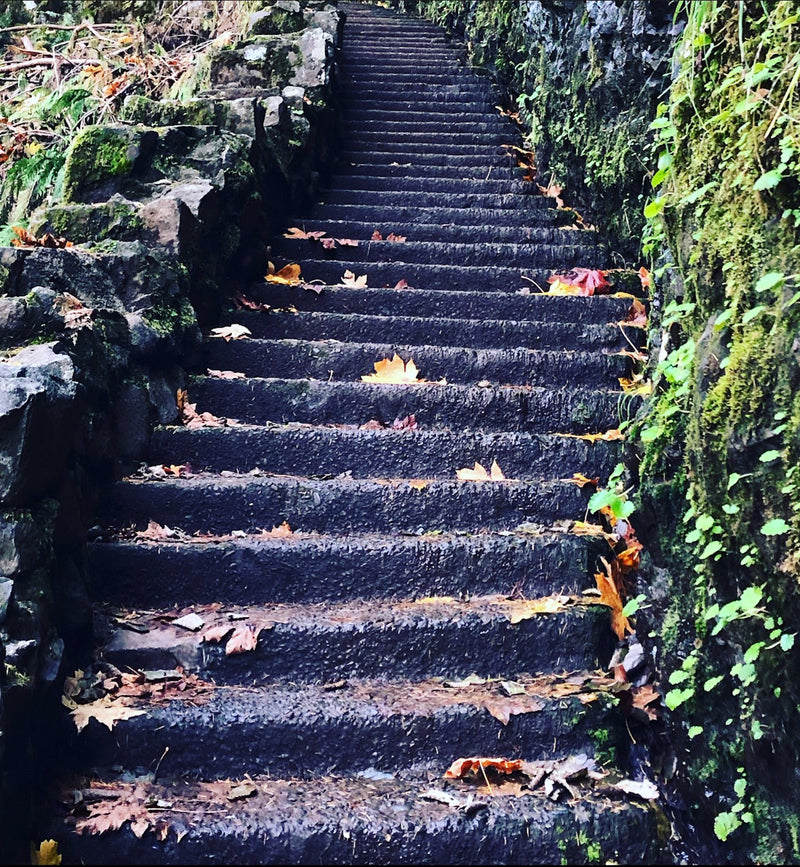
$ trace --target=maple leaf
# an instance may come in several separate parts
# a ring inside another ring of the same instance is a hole
[[[605,605],[611,609],[611,623],[612,629],[617,636],[622,641],[627,633],[634,632],[627,618],[623,613],[623,606],[619,590],[613,576],[611,565],[605,559],[601,558],[606,571],[595,573],[595,580],[600,593],[599,604]]]
[[[385,430],[385,425],[378,420],[372,419],[359,426],[359,430]]]
[[[383,237],[381,233],[377,230],[376,230],[372,232],[371,240],[376,241],[382,241]]]
[[[425,381],[418,379],[419,371],[412,358],[405,362],[396,352],[392,359],[385,358],[380,361],[374,363],[375,373],[361,376],[361,381],[394,384],[408,384]]]
[[[633,299],[626,318],[619,324],[627,326],[644,328],[647,324],[647,311],[645,305],[638,299]]]
[[[599,483],[599,477],[594,478],[590,478],[581,473],[574,473],[572,478],[565,480],[574,483],[582,488],[588,485],[597,486]]]
[[[601,433],[574,434],[570,433],[558,433],[559,436],[582,439],[590,442],[624,440],[626,436],[618,429],[612,429]]]
[[[544,709],[545,705],[542,701],[533,697],[520,694],[519,696],[497,697],[483,701],[485,709],[504,726],[508,725],[511,716],[539,712]]]
[[[576,294],[582,296],[590,296],[596,294],[605,294],[600,291],[611,286],[606,279],[606,271],[576,267],[566,274],[557,274],[550,277],[548,281],[551,285],[550,294]]]
[[[398,235],[393,232],[386,236],[386,240],[390,242],[403,243],[407,240],[405,236]]]
[[[475,773],[483,775],[488,768],[498,774],[512,774],[523,770],[525,763],[521,760],[511,760],[500,758],[469,757],[471,758],[460,758],[453,762],[443,776],[447,779],[462,779]]]
[[[136,537],[143,540],[162,541],[172,539],[176,536],[176,531],[168,527],[159,524],[151,519],[146,529],[136,533]]]
[[[347,238],[336,238],[335,240],[339,245],[347,247],[355,247],[359,246],[359,241]]]
[[[351,270],[346,270],[342,278],[341,283],[343,285],[352,288],[367,288],[367,275],[356,276]]]
[[[283,521],[281,525],[275,526],[269,531],[262,529],[257,535],[258,538],[284,538],[293,535],[293,531],[287,521]]]
[[[241,292],[237,290],[232,297],[234,305],[237,309],[245,309],[264,312],[268,312],[272,309],[270,305],[250,299]]]
[[[326,231],[319,231],[307,232],[297,227],[290,227],[282,237],[293,239],[302,240],[318,240],[326,235]]]
[[[196,408],[196,403],[189,403],[186,390],[180,388],[177,393],[177,403],[178,409],[182,423],[189,429],[195,429],[203,427],[224,427],[229,424],[233,424],[233,420],[218,417],[208,412],[197,413]]]
[[[651,684],[646,684],[640,687],[632,687],[629,692],[631,699],[631,713],[644,722],[654,721],[660,717],[660,708],[656,706],[660,701],[661,697],[656,688]]]
[[[430,481],[421,479],[409,479],[408,482],[409,486],[416,490],[422,491],[430,485]]]
[[[58,843],[52,839],[43,840],[38,848],[34,848],[31,844],[31,865],[60,865],[62,862],[62,857],[58,852]]]
[[[224,370],[208,369],[207,371],[207,375],[214,378],[218,378],[228,380],[233,380],[246,378],[244,373]]]
[[[249,329],[237,323],[234,323],[228,326],[212,328],[209,336],[217,338],[223,338],[226,342],[231,340],[247,338],[252,334]]]
[[[147,808],[145,795],[138,787],[128,794],[112,800],[112,796],[86,805],[90,816],[78,818],[75,827],[76,833],[98,835],[117,830],[127,822],[131,823],[130,827],[135,836],[140,839],[151,826],[151,817]]]
[[[644,373],[636,373],[632,378],[620,377],[619,382],[622,389],[626,394],[637,396],[649,396],[652,392],[652,382],[649,380],[644,380]]]
[[[273,274],[267,274],[264,279],[268,282],[292,286],[301,284],[301,268],[299,264],[288,264]]]
[[[92,718],[104,725],[111,731],[116,721],[132,718],[146,712],[142,709],[138,709],[114,700],[108,694],[95,701],[84,704],[78,704],[66,696],[62,696],[62,704],[69,709],[74,723],[78,732],[81,732]]]
[[[651,275],[646,267],[642,266],[637,273],[638,273],[641,282],[642,288],[646,290],[651,288]]]
[[[489,472],[479,463],[476,461],[473,469],[467,468],[463,468],[456,471],[457,478],[461,480],[478,481],[496,481],[505,480],[506,478],[496,460],[492,464]]]
[[[543,196],[554,198],[557,208],[564,208],[564,202],[560,195],[563,191],[563,187],[559,185],[551,183],[548,187],[544,187],[538,184],[538,188]]]
[[[335,249],[336,245],[336,239],[332,238],[324,238],[320,240],[324,249]]]
[[[409,283],[404,279],[399,280],[392,289],[399,290],[409,288]]]
[[[245,625],[236,628],[225,646],[225,652],[226,656],[244,653],[252,651],[257,648],[258,636],[261,630]]]
[[[401,419],[398,417],[394,420],[391,426],[393,430],[418,430],[418,425],[415,418],[415,415],[411,414]]]

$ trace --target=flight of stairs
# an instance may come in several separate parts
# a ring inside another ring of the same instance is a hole
[[[585,514],[591,490],[572,481],[575,472],[605,480],[620,457],[619,442],[571,436],[617,429],[625,400],[618,386],[636,330],[617,327],[630,308],[630,297],[553,297],[541,293],[553,271],[608,266],[603,247],[527,180],[503,145],[521,143],[513,125],[497,112],[491,84],[471,71],[436,26],[373,6],[341,2],[347,17],[341,73],[345,144],[337,174],[309,216],[299,216],[289,225],[359,245],[280,237],[271,246],[275,269],[298,262],[307,288],[269,282],[248,294],[253,307],[231,315],[251,337],[207,340],[205,363],[216,375],[197,376],[188,389],[186,419],[204,412],[240,423],[163,427],[152,436],[151,468],[116,484],[103,518],[110,529],[91,544],[99,644],[96,661],[67,686],[75,720],[91,698],[97,711],[68,747],[76,771],[61,791],[62,811],[50,825],[67,862],[100,863],[635,863],[661,858],[657,807],[613,789],[612,752],[622,761],[631,739],[606,669],[615,646],[607,609],[583,595],[605,542],[569,531]],[[469,780],[442,778],[452,762],[471,756],[537,762],[550,782],[478,768]],[[360,380],[394,353],[416,364],[425,383],[387,384]],[[496,460],[507,480],[462,481],[455,474],[478,461],[488,470]]]

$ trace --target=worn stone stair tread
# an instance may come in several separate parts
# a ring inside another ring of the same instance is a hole
[[[266,340],[257,339],[239,340],[234,347],[219,340],[209,340],[203,356],[208,368],[216,370],[233,369],[250,377],[269,373],[273,377],[328,379],[359,381],[362,375],[372,371],[374,363],[399,353],[404,359],[413,358],[418,367],[424,367],[427,376],[434,381],[444,378],[451,382],[465,384],[564,385],[571,385],[576,378],[585,386],[615,389],[619,377],[630,376],[630,360],[623,355],[575,351],[512,349],[475,349],[391,343],[367,343],[325,340],[278,339]]]
[[[464,347],[465,343],[476,349],[511,349],[583,351],[593,348],[597,351],[615,352],[641,344],[641,329],[618,327],[614,321],[602,322],[602,315],[609,310],[598,305],[589,311],[598,317],[593,321],[567,321],[471,319],[446,317],[366,314],[330,312],[273,310],[246,317],[245,310],[234,314],[235,321],[244,324],[256,339],[279,339],[290,333],[295,339],[375,343],[397,343],[416,346],[425,345]],[[427,379],[427,371],[422,370],[420,375]]]
[[[192,533],[196,531],[216,533],[274,527],[286,520],[294,530],[339,533],[366,531],[477,530],[484,528],[510,529],[528,521],[547,524],[560,520],[570,520],[584,513],[589,495],[568,481],[529,481],[473,482],[457,480],[433,480],[421,491],[404,479],[350,479],[316,480],[302,477],[232,474],[203,474],[166,480],[117,482],[110,494],[105,517],[110,525],[145,527],[150,519]]]
[[[552,267],[567,270],[571,267],[605,267],[610,259],[604,249],[596,246],[572,245],[566,237],[560,244],[470,243],[423,241],[411,239],[399,243],[387,240],[364,240],[356,247],[348,247],[343,252],[348,261],[368,263],[389,262],[480,267],[508,267],[511,262],[514,268],[535,268]],[[272,244],[272,253],[295,260],[302,258],[307,264],[316,260],[338,261],[341,249],[327,250],[321,244],[309,240],[281,238]]]
[[[232,804],[226,799],[236,781],[141,783],[141,797],[175,805],[156,814],[176,828],[160,843],[151,832],[138,840],[126,822],[121,830],[100,835],[77,835],[62,823],[52,832],[62,839],[65,860],[91,864],[139,864],[143,855],[153,863],[306,864],[346,864],[497,863],[499,851],[505,864],[550,863],[561,848],[578,859],[585,854],[575,839],[601,840],[603,856],[618,863],[659,863],[657,816],[643,804],[588,794],[577,803],[556,803],[537,791],[521,797],[487,797],[480,792],[468,803],[473,786],[442,781],[439,774],[424,772],[409,779],[376,779],[334,776],[308,780],[266,778],[253,775],[258,794]],[[428,790],[452,792],[464,806],[453,806],[421,797]],[[118,784],[117,791],[126,795],[133,792],[136,781]]]
[[[536,599],[525,603],[494,595],[461,601],[446,597],[413,601],[361,600],[296,604],[280,603],[246,606],[190,606],[190,610],[209,624],[249,625],[259,633],[256,649],[227,656],[223,644],[201,642],[202,634],[190,632],[162,619],[166,612],[120,612],[126,624],[113,630],[103,650],[104,659],[122,670],[167,670],[179,667],[220,684],[256,685],[268,681],[323,683],[352,678],[402,678],[420,680],[436,676],[459,678],[471,675],[514,679],[519,675],[580,669],[593,670],[608,664],[614,645],[607,608],[575,598],[560,605],[546,599],[551,613],[534,612],[516,624],[509,619],[525,605],[536,606]],[[148,632],[131,631],[131,623]]]
[[[232,380],[208,377],[193,381],[190,393],[200,412],[209,412],[218,416],[228,412],[233,419],[253,424],[291,420],[313,424],[363,424],[374,418],[385,425],[412,414],[423,428],[469,429],[582,434],[602,432],[619,426],[621,400],[632,418],[641,403],[641,397],[624,395],[621,391],[574,388],[553,389],[536,386],[494,386],[486,387],[437,383],[397,384],[256,377]]]
[[[343,181],[352,175],[363,175],[368,174],[374,177],[393,177],[401,183],[406,178],[452,178],[454,171],[452,167],[447,165],[413,165],[407,161],[401,162],[395,160],[388,163],[367,162],[372,155],[364,154],[359,161],[340,161],[336,167],[336,171]],[[503,179],[515,181],[523,179],[524,169],[517,166],[508,166],[496,165],[491,167],[477,165],[462,167],[458,172],[460,177],[474,180]]]
[[[388,207],[412,207],[416,208],[439,207],[442,195],[436,192],[408,190],[355,190],[347,188],[340,188],[321,192],[321,204],[337,204],[380,205]],[[492,193],[466,192],[448,193],[448,206],[454,208],[513,209],[519,217],[519,212],[542,210],[546,210],[552,207],[552,201],[548,198],[533,192],[519,193],[512,192]],[[392,144],[390,152],[400,154],[405,145],[402,143]],[[441,143],[435,147],[445,148],[450,146]]]
[[[295,532],[287,536],[222,538],[218,541],[147,541],[138,539],[95,542],[89,546],[90,565],[105,599],[111,603],[168,606],[211,603],[224,598],[229,604],[246,605],[269,599],[289,603],[344,600],[358,597],[363,591],[363,576],[370,574],[373,593],[390,599],[444,595],[461,597],[471,593],[510,592],[516,588],[528,598],[556,593],[580,593],[586,589],[589,558],[598,545],[593,538],[529,524],[525,531],[483,531],[473,534],[447,532],[406,534],[381,532],[326,535]],[[161,570],[171,575],[170,581],[163,581]]]
[[[190,692],[124,699],[125,706],[144,712],[115,722],[113,731],[97,723],[75,741],[75,748],[92,767],[119,765],[146,770],[162,757],[159,775],[209,779],[259,774],[306,779],[333,773],[353,774],[373,768],[415,767],[441,773],[442,764],[462,756],[506,754],[526,756],[526,760],[559,759],[584,750],[592,731],[601,727],[611,737],[627,737],[621,714],[613,709],[617,699],[607,689],[614,681],[587,671],[537,677],[521,676],[513,686],[526,692],[509,699],[497,681],[448,688],[440,678],[417,682],[406,680],[351,680],[330,685],[266,683],[256,688],[205,684]],[[597,684],[583,690],[576,681]]]
[[[249,471],[260,467],[272,473],[293,473],[313,476],[349,473],[355,478],[405,477],[419,479],[453,479],[454,468],[471,467],[476,459],[484,463],[496,460],[511,479],[541,479],[545,473],[569,477],[576,471],[605,479],[620,457],[620,443],[615,441],[592,442],[552,434],[462,432],[455,436],[447,430],[362,430],[288,423],[214,428],[161,427],[155,430],[150,443],[149,460],[174,465],[189,463],[195,471]]]
[[[422,224],[439,223],[482,227],[486,225],[519,226],[538,226],[569,225],[575,222],[573,213],[553,207],[543,207],[539,209],[529,209],[522,213],[509,209],[475,207],[471,208],[456,207],[449,204],[445,206],[440,204],[428,207],[411,207],[403,205],[388,207],[376,205],[336,204],[318,204],[314,206],[313,216],[318,219],[334,221],[353,219],[364,221],[400,221],[411,224]],[[385,154],[388,163],[397,160],[397,154]],[[485,169],[490,166],[487,162],[481,162]]]
[[[406,288],[401,291],[389,287],[361,288],[339,285],[321,287],[320,293],[274,284],[264,284],[260,297],[277,307],[292,307],[309,312],[405,316],[416,317],[557,322],[600,324],[624,320],[631,306],[631,299],[621,295],[561,296],[535,292],[521,294],[517,291],[469,291]],[[513,351],[542,351],[517,346]],[[552,351],[580,351],[562,346]],[[248,324],[241,311],[236,317]],[[263,317],[255,313],[250,319],[257,320]]]

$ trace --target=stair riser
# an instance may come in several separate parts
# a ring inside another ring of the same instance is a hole
[[[98,543],[90,546],[90,567],[95,591],[110,603],[168,607],[190,604],[210,604],[221,600],[234,605],[344,601],[362,597],[391,598],[438,596],[467,597],[474,594],[509,593],[516,587],[529,599],[553,593],[580,593],[585,589],[592,546],[583,538],[565,534],[553,537],[517,536],[433,537],[301,539],[209,544],[196,543],[147,545]]]
[[[488,209],[511,210],[519,223],[527,221],[529,212],[547,210],[553,203],[533,190],[528,194],[505,194],[455,193],[444,195],[436,192],[408,191],[364,191],[340,189],[326,191],[320,194],[322,205],[349,204],[370,207],[383,207],[389,209],[441,207],[445,199],[449,208],[472,209]]]
[[[389,208],[379,205],[356,205],[346,204],[338,205],[318,204],[314,206],[313,215],[315,219],[336,222],[356,219],[362,221],[374,220],[376,224],[389,220],[409,224],[431,224],[439,221],[456,225],[483,228],[487,225],[494,225],[518,227],[524,232],[524,227],[567,226],[574,222],[573,214],[552,207],[537,209],[529,208],[522,212],[511,209],[497,209],[477,207],[464,208],[440,206],[426,207],[393,206]]]
[[[372,623],[345,629],[311,629],[302,623],[282,624],[261,632],[257,649],[245,654],[225,656],[223,648],[213,645],[198,645],[194,636],[194,650],[179,651],[179,655],[194,653],[200,675],[219,684],[252,684],[287,679],[293,682],[330,682],[353,677],[421,679],[437,676],[456,678],[476,673],[484,677],[512,677],[544,670],[567,671],[581,669],[592,670],[606,666],[615,647],[606,609],[598,607],[542,616],[513,625],[506,619],[485,620],[473,615],[445,621],[412,619],[387,626]],[[175,668],[182,660],[169,650],[118,650],[111,644],[105,658],[120,669],[145,670]]]
[[[414,531],[421,528],[425,531],[476,530],[482,528],[510,529],[531,520],[548,525],[557,520],[572,519],[584,513],[588,496],[574,484],[562,483],[521,484],[502,483],[434,482],[420,492],[404,482],[391,484],[300,481],[280,479],[236,480],[231,485],[207,480],[201,484],[175,483],[120,484],[113,492],[105,515],[110,525],[146,527],[149,520],[190,532],[226,533],[235,530],[254,531],[287,522],[294,530],[332,533]]]
[[[465,435],[455,438],[450,433],[375,431],[339,431],[334,429],[222,430],[209,429],[198,432],[178,427],[155,432],[151,445],[150,461],[168,465],[188,463],[196,470],[229,470],[247,472],[257,467],[267,472],[312,475],[334,475],[351,472],[354,478],[382,478],[453,479],[456,470],[466,466],[472,467],[475,461],[497,460],[509,478],[534,479],[546,476],[568,478],[577,470],[591,477],[607,478],[619,457],[619,451],[612,442],[592,446],[587,442],[564,437],[550,438],[521,435]]]
[[[588,391],[518,390],[448,386],[378,386],[362,383],[256,379],[230,382],[210,378],[193,386],[191,391],[200,411],[209,411],[217,415],[227,413],[243,422],[260,425],[267,421],[282,423],[288,419],[310,424],[363,424],[373,418],[387,424],[413,413],[421,427],[460,430],[478,427],[486,431],[504,430],[533,433],[568,432],[579,434],[617,428],[620,422],[618,411],[621,394]],[[638,400],[629,404],[630,413],[638,406]]]
[[[621,717],[591,711],[575,698],[564,700],[561,707],[552,701],[539,712],[512,716],[505,727],[485,710],[467,705],[439,709],[430,715],[376,713],[375,706],[356,706],[344,717],[331,706],[340,693],[323,695],[315,703],[313,711],[290,694],[282,696],[284,707],[262,701],[262,707],[246,701],[252,696],[222,689],[209,703],[195,708],[177,701],[149,717],[118,721],[113,732],[101,730],[83,752],[84,761],[96,767],[118,764],[128,767],[149,767],[164,754],[159,770],[161,776],[202,774],[206,777],[237,778],[255,774],[306,779],[327,774],[356,773],[372,768],[390,769],[412,765],[441,773],[442,756],[524,754],[529,761],[561,756],[584,749],[591,730],[602,729],[621,738],[625,733]],[[231,701],[244,706],[231,713]],[[288,720],[285,715],[287,704],[292,711]],[[557,754],[552,753],[552,744],[557,743]]]
[[[344,120],[345,137],[348,140],[361,138],[366,135],[373,135],[385,138],[402,140],[402,136],[408,134],[426,134],[436,138],[447,137],[454,133],[473,136],[479,134],[496,133],[506,137],[515,134],[509,124],[500,120],[486,120],[485,115],[482,120],[469,120],[424,117],[420,119],[402,118],[395,120],[390,119],[378,120],[352,119],[346,116]]]
[[[350,177],[367,175],[373,177],[394,178],[400,183],[407,179],[439,178],[450,179],[456,177],[473,181],[504,180],[511,182],[523,181],[523,170],[517,167],[493,166],[466,166],[434,165],[428,166],[414,165],[407,161],[400,163],[396,160],[386,164],[362,162],[363,163],[349,163],[341,162],[336,169],[343,183],[347,183]],[[447,227],[440,227],[444,231]]]
[[[454,193],[499,193],[540,196],[539,190],[532,184],[518,177],[513,179],[483,179],[463,178],[453,173],[450,177],[422,178],[418,179],[409,177],[400,179],[382,176],[371,176],[367,173],[359,174],[337,175],[332,178],[330,187],[320,193],[323,198],[331,191],[343,188],[350,190],[401,192],[413,191],[432,192],[445,194]]]

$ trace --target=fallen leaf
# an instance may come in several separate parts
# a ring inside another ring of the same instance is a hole
[[[599,483],[599,477],[590,478],[581,473],[574,473],[572,478],[565,481],[576,483],[580,488],[591,485],[596,487]]]
[[[347,247],[355,247],[359,246],[359,241],[347,238],[336,238],[335,240],[339,245]]]
[[[166,526],[161,525],[151,519],[148,523],[146,530],[136,532],[136,537],[143,540],[160,541],[171,539],[176,536],[176,531]]]
[[[597,294],[606,294],[601,290],[606,290],[611,286],[606,279],[607,271],[577,267],[564,274],[556,274],[547,279],[551,285],[550,294],[576,294],[582,296],[589,296]]]
[[[398,235],[393,232],[386,236],[386,241],[398,243],[403,243],[407,240],[405,236]]]
[[[637,273],[639,275],[641,283],[643,289],[651,289],[651,275],[646,267],[642,266]]]
[[[540,699],[526,695],[524,699],[519,697],[498,697],[484,701],[484,706],[487,711],[504,726],[508,725],[511,716],[543,711],[545,705]]]
[[[644,379],[644,373],[636,373],[631,378],[619,377],[619,382],[622,389],[626,394],[637,396],[649,396],[652,392],[652,381]]]
[[[658,788],[653,782],[645,780],[639,781],[625,779],[617,782],[611,785],[612,789],[641,798],[645,800],[655,800],[659,798],[659,792]]]
[[[216,626],[210,627],[203,632],[201,636],[201,641],[204,643],[217,643],[223,641],[231,632],[235,628],[230,624],[222,624]]]
[[[408,482],[409,486],[419,491],[422,491],[430,485],[430,480],[410,479]]]
[[[191,631],[196,632],[206,624],[202,617],[192,612],[172,621],[172,625]]]
[[[38,848],[31,848],[31,865],[60,865],[62,862],[62,857],[58,852],[58,843],[52,839],[43,840]]]
[[[250,330],[244,326],[236,323],[226,326],[211,329],[209,337],[222,338],[227,341],[246,338],[251,336]]]
[[[573,434],[571,433],[558,433],[559,436],[582,439],[590,442],[624,440],[626,436],[618,429],[612,429],[602,433]]]
[[[539,185],[538,188],[543,196],[554,198],[557,207],[564,208],[564,202],[560,195],[563,191],[563,186],[552,183],[546,187]]]
[[[405,362],[396,352],[392,359],[385,358],[374,364],[375,372],[368,375],[362,375],[361,380],[365,382],[374,382],[394,384],[407,384],[425,381],[418,379],[419,372],[412,358]]]
[[[638,299],[633,299],[631,305],[625,319],[620,324],[625,326],[645,328],[647,324],[647,310],[645,305]]]
[[[462,679],[458,680],[443,680],[443,686],[456,689],[462,689],[470,686],[479,685],[485,685],[488,680],[473,673]]]
[[[526,694],[526,689],[523,684],[513,681],[500,681],[500,687],[507,696],[521,695]]]
[[[492,758],[472,757],[470,758],[460,758],[453,762],[443,776],[447,779],[462,779],[471,775],[485,773],[488,768],[498,774],[511,774],[521,771],[524,766],[523,760],[511,760],[500,758]]]
[[[371,240],[376,241],[382,241],[383,237],[381,233],[377,230],[376,230],[372,232]]]
[[[226,797],[230,801],[235,801],[251,797],[257,795],[257,787],[251,783],[243,783],[231,788]]]
[[[399,280],[392,289],[399,290],[409,288],[409,283],[404,279]]]
[[[385,425],[378,420],[372,419],[359,426],[359,430],[385,430]]]
[[[218,417],[208,412],[198,413],[196,410],[196,403],[189,403],[186,389],[179,389],[177,392],[177,405],[182,423],[189,429],[195,429],[203,427],[222,427],[233,424],[233,420]]]
[[[336,245],[336,239],[332,238],[322,238],[321,241],[322,247],[325,249],[335,249]]]
[[[562,612],[566,606],[573,602],[570,596],[554,595],[532,600],[520,599],[506,600],[499,604],[503,605],[504,613],[512,624],[516,624],[543,614],[550,614]]]
[[[367,275],[356,276],[352,271],[346,269],[341,281],[342,285],[352,288],[367,288]]]
[[[455,598],[451,596],[429,596],[419,598],[413,601],[416,604],[452,604],[456,602]]]
[[[287,521],[283,521],[281,525],[275,526],[269,531],[262,529],[255,535],[259,538],[284,538],[293,535],[293,531]]]
[[[231,380],[241,379],[245,378],[245,373],[224,370],[208,369],[206,375],[216,378]]]
[[[473,469],[463,468],[456,471],[457,478],[461,480],[480,481],[484,481],[488,480],[495,481],[505,480],[506,479],[496,460],[492,464],[489,472],[479,463],[476,461]]]
[[[120,701],[112,699],[109,695],[105,695],[95,701],[83,704],[78,704],[65,696],[62,696],[62,703],[70,709],[70,714],[78,732],[81,732],[92,718],[104,725],[111,731],[118,720],[130,719],[146,712],[142,709],[138,709],[124,704]]]
[[[600,593],[599,604],[605,605],[611,609],[611,623],[612,629],[617,636],[622,641],[627,633],[633,632],[627,617],[622,613],[623,605],[619,590],[612,576],[611,566],[603,557],[601,559],[606,571],[595,573],[595,580]]]
[[[259,630],[245,625],[236,628],[227,643],[225,649],[225,655],[228,656],[252,651],[257,649]]]
[[[283,237],[292,239],[303,240],[307,239],[312,240],[318,240],[326,235],[326,231],[317,231],[307,232],[297,227],[289,227]]]
[[[264,279],[268,282],[293,286],[301,283],[301,268],[299,264],[292,263],[285,266],[275,273],[266,275]]]
[[[401,419],[398,417],[394,420],[391,426],[393,430],[398,430],[400,431],[407,430],[414,431],[419,429],[414,414],[410,414]]]
[[[19,247],[28,246],[52,248],[63,248],[72,247],[73,243],[62,237],[57,238],[50,233],[46,233],[39,239],[22,226],[15,226],[11,229],[16,236],[11,242],[12,246]]]

